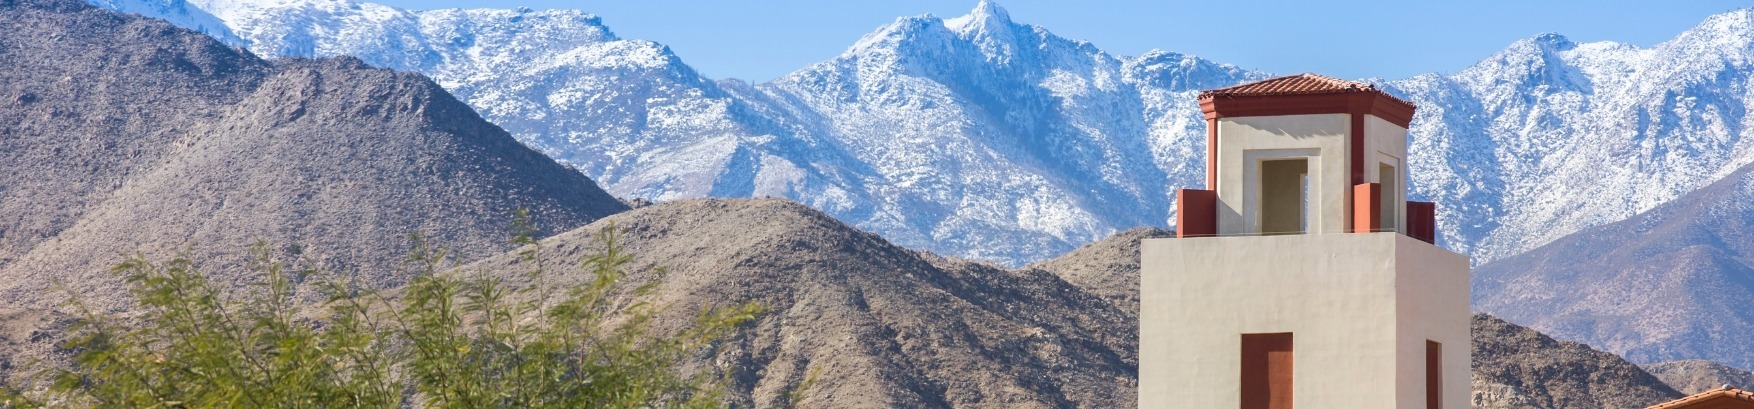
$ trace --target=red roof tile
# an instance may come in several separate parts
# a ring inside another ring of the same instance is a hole
[[[1716,409],[1723,408],[1754,408],[1754,393],[1736,388],[1726,386],[1721,388],[1715,389],[1668,402],[1648,407],[1647,409],[1678,409],[1695,407]]]
[[[1407,102],[1379,90],[1374,85],[1338,79],[1311,73],[1286,76],[1205,91],[1199,94],[1199,99],[1209,99],[1219,97],[1324,94],[1333,94],[1363,92],[1380,94],[1398,102],[1411,105]]]

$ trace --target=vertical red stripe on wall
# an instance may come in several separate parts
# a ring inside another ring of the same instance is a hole
[[[1382,193],[1380,184],[1374,183],[1365,183],[1355,185],[1352,192],[1353,202],[1352,231],[1356,233],[1364,233],[1375,232],[1384,228],[1380,225],[1382,211],[1380,201]]]
[[[1426,344],[1426,380],[1425,384],[1426,390],[1426,409],[1442,409],[1442,347],[1441,343],[1428,340]]]
[[[1350,160],[1351,184],[1360,184],[1365,182],[1365,155],[1366,151],[1365,140],[1365,116],[1361,113],[1352,113],[1350,124]]]

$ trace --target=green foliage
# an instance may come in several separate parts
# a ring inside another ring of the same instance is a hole
[[[600,250],[580,261],[590,280],[579,285],[553,286],[541,261],[541,244],[532,238],[526,215],[520,211],[513,245],[520,246],[520,265],[528,266],[526,285],[480,273],[468,274],[451,266],[445,252],[416,235],[408,263],[417,275],[400,291],[372,292],[317,272],[292,270],[274,258],[268,246],[257,244],[252,267],[263,279],[241,295],[220,290],[183,257],[159,264],[136,255],[114,268],[126,278],[143,314],[139,325],[119,325],[88,311],[84,328],[65,346],[75,351],[73,368],[56,374],[47,399],[61,405],[100,407],[233,407],[294,408],[317,407],[555,408],[716,407],[722,403],[724,379],[711,369],[685,373],[678,365],[765,311],[760,305],[746,304],[702,311],[691,325],[671,334],[652,328],[658,307],[643,300],[658,280],[633,288],[624,287],[632,257],[621,248],[614,225],[596,235]],[[317,309],[301,305],[294,291],[307,276],[329,296]],[[0,391],[0,406],[31,407],[42,403]]]

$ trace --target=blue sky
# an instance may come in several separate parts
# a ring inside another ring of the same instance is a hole
[[[1401,78],[1427,72],[1451,72],[1464,68],[1518,39],[1554,31],[1581,43],[1607,40],[1646,46],[1664,41],[1714,14],[1752,5],[1744,0],[1594,1],[1563,0],[1381,1],[1352,0],[1322,1],[1209,0],[1205,1],[997,0],[1017,22],[1042,26],[1063,37],[1086,40],[1114,54],[1137,55],[1151,49],[1163,49],[1280,74],[1315,72],[1346,78]],[[713,0],[629,0],[607,1],[530,0],[365,0],[411,9],[509,7],[582,9],[597,14],[619,37],[651,40],[668,45],[686,62],[711,77],[764,81],[836,55],[866,33],[901,16],[928,14],[954,18],[975,7],[976,0],[942,1],[900,0],[862,1],[816,0],[717,1]]]

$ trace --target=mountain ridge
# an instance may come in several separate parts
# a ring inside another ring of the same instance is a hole
[[[1526,253],[1481,266],[1475,271],[1474,304],[1478,310],[1520,322],[1559,338],[1582,341],[1622,355],[1635,363],[1650,363],[1683,359],[1706,359],[1743,367],[1754,365],[1754,345],[1745,334],[1754,332],[1754,316],[1746,306],[1749,299],[1754,299],[1754,268],[1745,261],[1754,250],[1748,243],[1754,234],[1754,166],[1749,164],[1726,178],[1626,220],[1587,229]]]
[[[283,50],[275,44],[312,43],[311,54],[357,54],[374,64],[426,72],[532,147],[584,170],[618,195],[656,200],[705,197],[790,197],[913,247],[1015,265],[1045,259],[1118,231],[1141,226],[1166,227],[1172,217],[1167,186],[1199,186],[1204,134],[1190,92],[1264,78],[1268,75],[1157,49],[1136,57],[1111,56],[1091,43],[1057,37],[1044,28],[1016,22],[995,2],[981,0],[966,16],[904,16],[867,34],[835,57],[765,83],[705,79],[660,44],[615,38],[595,15],[584,25],[608,35],[561,46],[527,38],[500,38],[511,47],[569,55],[568,50],[601,49],[578,55],[629,69],[579,68],[585,61],[540,62],[475,68],[480,42],[440,40],[501,32],[548,11],[472,10],[409,11],[344,0],[288,0],[264,7],[239,7],[229,0],[193,0],[254,38],[253,50]],[[1422,107],[1413,127],[1413,196],[1439,202],[1444,245],[1485,262],[1514,254],[1577,230],[1629,217],[1753,161],[1740,109],[1751,96],[1735,94],[1753,70],[1747,63],[1751,11],[1742,9],[1713,16],[1665,42],[1647,49],[1611,42],[1577,43],[1552,32],[1525,39],[1453,75],[1430,74],[1378,84]],[[1714,95],[1691,120],[1627,122],[1615,118],[1659,118],[1666,92]],[[300,27],[348,34],[302,38],[250,34],[291,32]],[[412,65],[405,56],[443,55],[441,65]],[[518,81],[494,82],[469,72],[510,72]],[[293,4],[323,4],[322,12],[298,16]],[[443,15],[498,21],[497,25],[462,24]],[[610,78],[637,78],[636,85],[594,86]],[[1612,181],[1609,188],[1579,187],[1579,179]],[[518,28],[521,33],[554,31],[562,25]],[[943,144],[945,149],[920,151],[905,144]],[[1608,146],[1613,155],[1592,154],[1580,147]],[[1587,166],[1591,161],[1624,162],[1625,166]],[[584,102],[575,97],[592,93],[610,97]],[[377,11],[350,18],[354,6]],[[1621,189],[1632,194],[1616,198],[1603,189]]]

